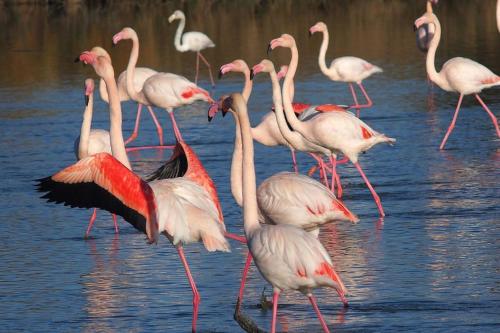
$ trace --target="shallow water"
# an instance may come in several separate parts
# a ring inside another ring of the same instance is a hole
[[[350,307],[344,310],[333,290],[318,290],[315,296],[331,330],[344,332],[417,331],[497,331],[500,324],[499,253],[500,226],[499,143],[488,116],[472,97],[466,97],[455,129],[443,152],[437,149],[450,121],[458,96],[427,85],[423,56],[415,47],[412,21],[422,13],[425,5],[393,1],[342,1],[312,6],[302,3],[295,8],[279,1],[263,6],[213,5],[205,9],[197,3],[188,16],[188,27],[205,31],[218,46],[205,54],[215,68],[240,56],[252,65],[264,57],[268,41],[286,31],[295,35],[302,56],[296,86],[296,101],[323,103],[351,103],[347,85],[331,82],[320,73],[316,61],[321,37],[307,37],[307,29],[319,19],[325,19],[334,40],[327,57],[351,54],[364,58],[384,68],[384,72],[364,81],[375,107],[362,111],[362,117],[371,127],[398,139],[396,146],[376,146],[359,160],[380,196],[387,215],[381,222],[371,196],[353,166],[340,166],[346,205],[361,218],[360,223],[324,226],[320,236],[350,292]],[[184,332],[191,328],[191,291],[176,252],[165,238],[156,246],[147,245],[144,238],[120,219],[120,234],[115,236],[110,213],[100,211],[90,239],[82,240],[90,212],[44,203],[34,189],[32,180],[49,175],[74,162],[73,141],[79,132],[83,107],[82,88],[85,77],[96,77],[92,70],[72,63],[72,59],[81,51],[99,43],[109,49],[111,36],[126,24],[137,28],[142,43],[140,63],[193,77],[194,54],[177,54],[172,43],[175,28],[166,22],[166,17],[176,8],[170,3],[160,6],[126,7],[119,9],[78,7],[62,14],[42,7],[18,7],[2,12],[0,35],[6,42],[0,57],[0,162],[4,176],[1,187],[0,232],[1,331]],[[198,328],[202,332],[236,332],[241,330],[232,317],[246,248],[232,241],[232,254],[208,254],[199,243],[186,247],[186,255],[201,296]],[[443,39],[437,55],[438,66],[452,56],[468,56],[500,74],[500,39],[494,23],[494,1],[442,1],[436,10],[443,27]],[[241,210],[236,206],[229,190],[229,172],[234,133],[232,117],[217,117],[210,125],[206,121],[206,105],[199,103],[177,110],[176,118],[187,142],[194,148],[217,185],[228,230],[242,233]],[[289,291],[280,298],[279,329],[294,332],[321,332],[321,328],[305,296]],[[292,169],[287,149],[266,147],[256,144],[256,166],[258,182],[279,171]],[[263,287],[267,285],[255,268],[251,269],[243,310],[261,327],[268,329],[272,315],[258,306]],[[270,83],[263,77],[257,77],[250,103],[252,122],[256,124],[271,105]],[[169,158],[169,150],[131,153],[133,168],[143,176]],[[216,83],[215,96],[241,89],[241,76],[231,74]],[[156,133],[149,116],[144,115],[139,138],[133,145],[156,143]],[[111,50],[117,73],[125,67],[130,45],[124,43]],[[107,106],[100,101],[95,103],[94,127],[108,127]],[[123,103],[125,136],[131,132],[136,113],[134,103]],[[500,112],[499,88],[485,91],[482,97],[496,115]],[[165,128],[166,142],[174,140],[165,112],[156,110]],[[290,53],[277,50],[271,57],[278,63],[287,61]],[[312,164],[308,156],[299,154],[300,168],[303,172]],[[201,85],[208,88],[208,75],[203,69]]]

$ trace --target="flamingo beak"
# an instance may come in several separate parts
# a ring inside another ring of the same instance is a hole
[[[222,70],[223,69],[219,70],[218,75],[218,79],[220,80],[224,74],[222,71]]]
[[[253,79],[255,75],[255,71],[254,73],[253,67],[250,71],[250,80],[254,80]]]
[[[266,52],[268,56],[269,56],[269,55],[273,49],[271,45],[271,43],[268,45],[267,52]]]
[[[89,96],[87,95],[85,95],[85,105],[88,106],[89,100]]]
[[[80,57],[78,56],[74,59],[74,63],[76,63],[80,62]]]
[[[212,122],[211,121],[215,116],[218,110],[218,104],[215,102],[211,104],[208,110],[208,122]]]

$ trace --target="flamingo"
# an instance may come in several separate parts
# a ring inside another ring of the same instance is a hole
[[[193,292],[193,308],[192,331],[195,332],[200,298],[183,251],[183,244],[202,242],[208,251],[229,251],[230,247],[224,235],[225,227],[221,217],[219,208],[215,205],[210,192],[198,183],[206,171],[198,160],[192,160],[185,176],[171,179],[154,180],[148,183],[135,174],[117,158],[105,153],[100,153],[81,160],[75,164],[66,168],[50,177],[39,180],[38,188],[39,192],[46,192],[43,198],[67,205],[79,207],[98,207],[120,215],[137,229],[147,234],[149,242],[156,242],[159,233],[163,233],[177,249]],[[110,105],[112,117],[120,114],[119,98],[111,64],[105,57],[97,57],[90,52],[83,52],[79,58],[84,62],[92,65],[98,74],[105,80],[110,98]],[[121,132],[111,131],[111,144],[113,155],[123,156],[125,149],[122,138],[117,137]],[[121,122],[115,120],[111,129],[118,129]]]
[[[201,53],[202,50],[208,48],[215,47],[215,45],[211,39],[205,34],[201,32],[194,31],[183,33],[186,18],[184,13],[177,9],[168,19],[169,23],[171,23],[175,20],[180,20],[176,33],[174,41],[175,48],[180,52],[192,51],[197,53],[196,60],[196,67],[195,84],[197,84],[199,69],[199,58],[203,61],[208,68],[212,87],[216,86],[215,85],[213,78],[210,64]]]
[[[458,92],[460,95],[456,109],[451,123],[440,145],[440,150],[444,149],[445,144],[454,127],[460,108],[461,103],[464,95],[474,94],[477,100],[489,115],[494,125],[498,137],[500,137],[500,131],[496,117],[489,109],[478,94],[484,89],[500,85],[500,77],[484,66],[468,58],[456,57],[449,60],[444,64],[440,72],[437,72],[435,66],[435,55],[441,36],[441,27],[437,16],[432,13],[427,12],[415,21],[415,26],[417,29],[424,24],[432,24],[437,28],[428,50],[426,62],[426,68],[428,76],[432,82],[439,86],[443,90],[451,92]]]
[[[148,78],[144,83],[141,91],[135,89],[133,82],[138,55],[138,38],[136,33],[132,28],[126,27],[113,36],[113,43],[116,44],[122,40],[130,39],[133,41],[132,50],[127,69],[126,77],[128,94],[134,99],[145,105],[154,105],[166,109],[170,116],[177,141],[182,141],[182,137],[175,120],[173,113],[173,109],[180,106],[190,104],[197,100],[203,100],[212,103],[213,101],[208,92],[200,88],[195,84],[185,78],[185,77],[170,73],[158,73]]]
[[[358,222],[358,218],[347,209],[335,196],[329,189],[310,177],[290,172],[281,172],[264,180],[258,188],[257,194],[260,222],[270,224],[287,224],[296,226],[308,231],[316,237],[319,233],[319,227],[324,224],[340,221],[350,221],[354,223]],[[242,152],[241,133],[239,119],[234,110],[229,107],[222,110],[224,116],[229,110],[233,115],[236,125],[235,141],[231,167],[231,191],[235,200],[239,206],[243,207],[242,186]],[[243,272],[237,304],[237,309],[242,301],[246,277],[251,263],[252,257],[248,254]],[[280,96],[274,100],[277,109],[282,109]],[[274,66],[269,71],[274,70]],[[222,105],[226,105],[223,100]]]
[[[77,160],[102,152],[111,153],[111,149],[110,136],[108,131],[100,129],[91,129],[91,125],[93,112],[93,94],[95,86],[94,81],[90,78],[85,80],[85,101],[86,107],[84,112],[80,135],[75,139],[74,146],[75,153]],[[85,238],[88,238],[92,227],[96,219],[97,209],[94,208],[85,234]],[[114,223],[115,233],[118,233],[118,227],[116,215],[112,214]]]
[[[498,32],[500,33],[500,0],[497,0],[496,13],[496,20]]]
[[[381,68],[370,63],[360,58],[351,56],[346,56],[337,58],[332,61],[329,68],[326,65],[325,57],[329,41],[329,36],[326,24],[322,22],[318,22],[309,29],[310,35],[314,34],[316,32],[323,32],[323,39],[318,57],[319,66],[323,74],[334,81],[348,82],[355,104],[350,108],[355,108],[357,111],[357,115],[359,118],[360,108],[367,108],[372,106],[373,104],[364,87],[362,81],[375,73],[382,72]],[[367,102],[366,104],[358,104],[357,97],[354,88],[353,83],[357,84],[361,90]]]
[[[138,67],[133,78],[133,83],[137,91],[141,89],[146,79],[158,72],[154,70],[146,67]],[[127,91],[126,80],[126,71],[123,71],[119,76],[117,82],[119,98],[121,102],[131,99]],[[126,145],[133,141],[137,138],[142,108],[143,104],[139,103],[138,104],[136,119],[133,132],[129,138],[125,142]],[[163,130],[151,106],[147,105],[147,108],[152,118],[157,130],[160,146],[163,145]],[[102,100],[109,104],[109,100],[104,80],[101,79],[99,83],[99,92]],[[103,56],[108,58],[111,63],[111,58],[108,52],[102,48],[97,46],[92,49],[92,52],[99,56]],[[137,47],[137,53],[139,48],[138,39],[136,39]],[[79,62],[79,59],[74,60]]]
[[[373,188],[358,162],[358,156],[360,153],[368,150],[375,145],[382,142],[393,144],[396,140],[375,131],[362,121],[349,112],[345,111],[319,113],[314,117],[306,121],[299,121],[291,109],[289,94],[289,82],[294,78],[298,63],[298,51],[293,37],[287,34],[283,34],[278,38],[271,41],[269,45],[269,49],[274,49],[277,47],[283,47],[290,48],[292,56],[288,71],[283,84],[283,102],[286,115],[293,129],[305,137],[305,139],[315,144],[323,147],[327,149],[331,152],[333,170],[335,170],[336,163],[335,154],[340,152],[348,158],[355,166],[361,175],[373,196],[379,211],[381,217],[385,216],[385,214],[378,195]]]
[[[424,24],[417,30],[416,35],[416,41],[418,49],[423,52],[427,52],[429,48],[430,42],[434,36],[435,30],[435,26],[427,24]],[[426,12],[433,13],[432,4],[436,5],[438,2],[438,0],[426,0]]]
[[[266,146],[275,146],[279,145],[289,147],[292,157],[293,167],[296,173],[298,170],[295,151],[292,146],[290,146],[281,133],[278,126],[275,115],[270,111],[263,116],[259,125],[251,129],[254,140]],[[219,78],[230,72],[239,72],[244,74],[245,81],[242,93],[243,97],[247,103],[252,91],[253,82],[251,79],[251,72],[246,62],[241,59],[237,59],[232,62],[221,66],[219,73]],[[209,121],[211,121],[220,107],[220,103],[218,104],[213,104],[211,112],[209,109]],[[285,73],[285,68],[280,74]]]
[[[244,227],[248,248],[260,273],[273,287],[273,312],[271,326],[271,333],[275,332],[277,310],[279,294],[286,290],[298,290],[305,294],[309,299],[318,317],[325,333],[329,331],[312,294],[312,289],[320,287],[330,287],[335,289],[346,307],[348,305],[345,296],[347,291],[340,278],[334,269],[331,258],[317,238],[303,230],[292,225],[272,225],[259,223],[259,211],[257,201],[253,146],[253,142],[246,105],[243,97],[239,94],[233,94],[227,103],[237,114],[239,119],[242,137],[243,157],[243,205]]]

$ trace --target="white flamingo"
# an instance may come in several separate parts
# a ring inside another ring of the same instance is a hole
[[[320,49],[318,61],[321,72],[333,81],[348,82],[355,104],[350,108],[355,108],[357,111],[357,116],[359,117],[360,108],[367,108],[372,106],[373,104],[364,87],[362,81],[375,73],[382,72],[381,68],[370,63],[360,58],[351,56],[345,56],[336,58],[331,62],[330,67],[327,67],[325,57],[329,42],[329,36],[326,24],[322,22],[318,22],[308,30],[311,35],[317,32],[323,32],[323,40]],[[357,84],[361,90],[367,102],[366,104],[359,104],[357,98],[354,88],[353,83]]]
[[[185,25],[185,15],[181,10],[176,10],[168,19],[169,23],[171,23],[175,20],[180,20],[175,36],[174,44],[177,51],[182,52],[191,51],[197,53],[195,83],[197,84],[199,69],[199,59],[202,59],[208,68],[212,86],[215,86],[213,78],[210,64],[201,53],[202,50],[208,48],[215,47],[215,45],[207,35],[201,32],[193,31],[183,33]]]
[[[368,150],[375,145],[383,142],[391,144],[397,140],[388,137],[375,131],[360,119],[355,117],[352,113],[346,111],[318,113],[316,116],[306,121],[300,121],[292,110],[289,95],[289,82],[294,78],[298,63],[298,51],[293,36],[284,33],[280,38],[275,39],[270,42],[269,48],[283,47],[290,48],[292,54],[288,72],[283,83],[283,104],[287,118],[292,128],[303,136],[306,140],[329,150],[332,156],[336,154],[341,153],[347,157],[355,166],[361,175],[373,196],[381,217],[385,216],[379,197],[368,180],[361,167],[358,161],[358,156],[360,153]],[[333,157],[332,162],[333,171],[335,169],[336,161]]]
[[[183,245],[195,242],[202,242],[208,251],[229,251],[229,245],[224,236],[225,227],[218,210],[208,191],[189,176],[178,178],[158,180],[147,183],[131,171],[130,167],[122,164],[125,148],[121,134],[121,119],[112,118],[121,116],[118,93],[111,64],[105,57],[97,57],[90,52],[85,52],[80,56],[81,60],[93,66],[97,74],[105,80],[110,98],[110,104],[112,121],[115,126],[111,126],[111,144],[114,157],[106,153],[101,153],[85,158],[50,177],[41,179],[38,188],[40,192],[46,192],[43,198],[67,205],[79,207],[96,207],[108,210],[121,216],[139,230],[146,233],[150,242],[157,242],[158,233],[163,233],[177,249],[193,292],[193,310],[192,331],[195,332],[200,298],[183,251]],[[192,167],[192,172],[199,175],[201,164]]]
[[[345,295],[347,291],[333,267],[332,260],[317,238],[303,230],[291,225],[263,225],[259,223],[259,211],[257,201],[253,146],[253,141],[250,130],[250,124],[244,98],[239,94],[233,94],[228,102],[238,115],[239,119],[242,137],[243,157],[243,210],[245,234],[248,241],[248,247],[258,269],[262,275],[273,287],[273,311],[271,327],[271,333],[275,333],[275,328],[279,294],[286,290],[298,290],[305,294],[309,299],[318,316],[324,332],[330,332],[317,306],[315,299],[312,294],[312,289],[320,287],[330,287],[336,290],[344,304],[348,304]]]
[[[441,28],[440,23],[436,15],[432,13],[427,12],[415,21],[415,27],[418,28],[425,24],[433,24],[436,29],[427,54],[426,65],[427,74],[431,81],[447,92],[458,92],[460,95],[456,109],[451,123],[444,138],[441,143],[440,149],[444,149],[445,144],[454,127],[460,108],[461,103],[464,95],[474,94],[476,98],[489,115],[494,125],[498,137],[500,137],[500,131],[496,117],[489,109],[479,96],[479,93],[484,89],[500,85],[500,77],[481,64],[467,58],[457,57],[451,59],[445,62],[440,72],[437,72],[435,66],[435,56],[441,35]]]
[[[141,90],[143,85],[147,78],[158,73],[154,70],[146,67],[137,67],[133,79],[133,83],[136,90]],[[128,93],[126,83],[126,71],[124,71],[118,76],[117,84],[119,97],[121,102],[126,101],[131,99]],[[129,138],[125,142],[126,145],[135,140],[138,135],[141,113],[143,104],[138,102],[137,114],[133,132]],[[150,105],[146,105],[155,125],[158,135],[160,147],[163,144],[163,130],[151,106]],[[104,80],[100,79],[99,86],[99,92],[102,99],[109,104],[109,100]],[[94,47],[91,51],[99,56],[105,56],[111,62],[112,62],[108,52],[100,47]],[[138,53],[139,47],[138,37],[132,41],[137,44],[136,48]]]
[[[145,105],[151,105],[163,108],[167,111],[170,116],[173,126],[175,135],[178,141],[182,141],[182,137],[174,117],[173,112],[174,108],[193,103],[198,100],[213,102],[208,92],[200,88],[194,83],[186,79],[185,77],[170,73],[158,73],[150,77],[145,81],[141,90],[136,90],[133,81],[138,55],[137,35],[132,28],[126,27],[113,36],[113,43],[116,44],[121,40],[130,39],[133,41],[132,50],[127,69],[126,77],[128,94],[134,99]]]

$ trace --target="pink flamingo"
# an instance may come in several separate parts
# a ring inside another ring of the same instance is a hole
[[[348,82],[355,104],[350,108],[355,108],[357,111],[357,116],[359,117],[360,108],[367,108],[372,106],[373,104],[364,87],[362,81],[375,73],[382,72],[382,69],[360,58],[351,56],[346,56],[337,58],[332,61],[329,68],[326,65],[325,57],[329,41],[329,36],[326,24],[322,22],[318,22],[308,30],[311,35],[317,32],[323,32],[323,40],[321,46],[318,61],[321,72],[333,81]],[[367,102],[366,104],[359,104],[356,95],[353,84],[351,83],[356,83],[361,90]]]
[[[204,33],[195,31],[187,32],[183,34],[183,30],[185,26],[185,15],[181,10],[176,10],[168,19],[169,23],[171,23],[175,20],[179,19],[180,21],[176,33],[174,43],[176,49],[180,52],[192,51],[197,53],[196,64],[195,84],[197,84],[199,69],[199,58],[203,61],[208,68],[212,86],[215,86],[210,65],[203,55],[201,54],[201,50],[208,48],[215,47],[215,45],[209,37]]]
[[[279,294],[286,290],[298,290],[305,294],[309,299],[318,317],[325,333],[329,331],[312,294],[312,289],[319,287],[330,287],[336,290],[343,303],[347,305],[345,297],[346,289],[333,267],[332,261],[328,254],[317,238],[303,230],[291,225],[263,225],[259,223],[259,211],[257,200],[253,146],[253,141],[250,129],[250,124],[244,98],[239,94],[233,94],[229,100],[230,106],[237,114],[239,119],[242,137],[243,157],[243,206],[244,228],[248,243],[248,247],[257,267],[263,276],[273,287],[273,311],[271,327],[271,333],[275,332],[277,310]]]
[[[85,101],[86,107],[84,112],[80,135],[75,140],[74,146],[77,159],[78,161],[86,157],[102,152],[111,153],[111,149],[110,136],[108,131],[101,129],[91,129],[92,118],[93,114],[93,94],[95,86],[93,79],[85,79]],[[94,208],[85,234],[85,238],[88,238],[91,229],[96,219],[97,209]],[[114,223],[115,233],[118,233],[118,227],[116,215],[112,214]]]
[[[275,224],[290,224],[311,232],[316,238],[319,233],[319,227],[324,224],[340,221],[350,221],[354,223],[358,222],[358,218],[347,209],[335,196],[329,189],[310,177],[290,172],[281,172],[270,177],[262,182],[257,191],[257,200],[262,223]],[[242,154],[241,133],[239,119],[234,110],[226,107],[222,109],[223,116],[229,111],[233,114],[236,125],[235,141],[231,167],[231,191],[235,200],[239,206],[243,206],[242,187]],[[241,304],[247,275],[252,258],[248,253],[242,277],[237,305]],[[279,86],[273,64],[267,60],[259,63],[258,70],[271,73],[279,94]],[[275,99],[275,106],[278,112],[283,112],[280,96]],[[253,67],[257,71],[257,66]],[[221,105],[225,105],[224,100]]]
[[[39,180],[38,191],[47,193],[42,197],[50,201],[78,207],[98,207],[122,216],[136,228],[147,234],[150,242],[156,242],[160,232],[164,234],[177,249],[193,292],[193,310],[192,331],[195,332],[200,298],[183,251],[183,244],[202,241],[207,251],[229,251],[229,245],[224,236],[225,228],[220,212],[209,192],[194,179],[201,179],[206,171],[198,160],[193,160],[184,177],[158,180],[147,183],[134,173],[118,159],[106,153],[100,153],[81,160],[75,164],[66,168],[52,176]],[[118,94],[111,63],[104,57],[97,57],[90,52],[84,52],[79,58],[84,62],[92,65],[96,71],[106,82],[113,116],[119,116],[120,110]],[[111,143],[113,154],[117,153],[121,157],[125,152],[123,137],[120,143],[117,131],[111,131]],[[117,130],[122,119],[115,119],[115,127],[110,128]]]
[[[129,95],[134,99],[145,105],[154,105],[166,109],[170,116],[173,126],[175,135],[178,141],[182,141],[182,137],[175,120],[173,113],[173,109],[180,106],[190,104],[197,100],[203,100],[211,103],[213,101],[208,92],[188,80],[184,77],[170,73],[158,73],[150,77],[145,81],[141,91],[136,90],[133,84],[133,79],[138,56],[138,52],[137,35],[133,29],[127,27],[113,36],[113,43],[116,44],[121,40],[128,39],[133,39],[132,51],[127,68],[127,90]]]
[[[158,72],[154,70],[144,67],[138,67],[133,78],[133,83],[137,91],[141,89],[146,79]],[[121,102],[126,101],[131,99],[127,91],[126,80],[126,71],[123,71],[119,76],[117,82],[119,98]],[[136,119],[133,132],[129,138],[125,142],[126,145],[135,140],[138,135],[141,113],[143,104],[139,103],[138,104]],[[146,105],[147,108],[152,118],[157,130],[160,145],[163,145],[163,130],[153,110],[150,105]],[[101,79],[99,85],[99,90],[101,98],[107,103],[109,103],[108,96],[104,80]],[[103,56],[108,58],[110,62],[112,61],[107,51],[100,47],[94,47],[91,51],[99,56]],[[137,45],[137,53],[139,48],[138,38],[134,40]]]
[[[464,95],[474,94],[476,98],[489,115],[496,129],[497,136],[500,137],[500,131],[496,117],[489,109],[479,96],[479,93],[484,89],[500,85],[500,77],[481,64],[467,58],[457,57],[451,59],[446,62],[439,73],[437,72],[434,64],[435,60],[435,55],[441,36],[441,27],[437,16],[432,13],[427,12],[415,21],[415,26],[417,29],[424,24],[433,24],[436,29],[427,54],[426,65],[427,73],[431,81],[446,91],[461,93],[460,95],[453,119],[441,144],[440,149],[444,149],[445,144],[454,127],[460,108],[461,103]]]
[[[351,113],[346,111],[319,113],[314,117],[306,121],[299,121],[291,109],[289,95],[289,81],[293,79],[298,65],[298,51],[293,36],[284,33],[280,38],[275,39],[271,41],[269,48],[283,47],[290,48],[292,54],[288,72],[283,83],[283,102],[286,115],[293,129],[305,137],[305,139],[317,145],[319,145],[331,151],[333,171],[335,169],[336,163],[335,154],[342,153],[355,165],[373,196],[381,216],[385,216],[379,197],[368,180],[361,167],[358,161],[358,155],[362,152],[369,150],[374,145],[384,142],[392,144],[397,140],[388,137],[373,130],[365,123]]]
[[[417,30],[416,35],[416,40],[418,49],[423,52],[427,52],[429,48],[430,42],[434,36],[435,30],[435,26],[427,24],[424,24]],[[436,5],[438,2],[438,0],[426,0],[426,12],[431,13],[433,12],[432,4]]]

